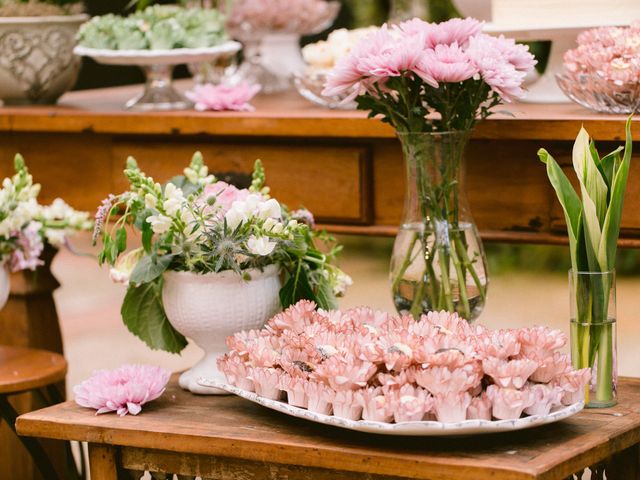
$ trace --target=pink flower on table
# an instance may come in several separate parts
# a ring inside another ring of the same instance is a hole
[[[529,378],[538,369],[539,363],[531,359],[513,360],[504,360],[490,356],[482,361],[482,366],[485,373],[491,377],[498,386],[505,388],[510,388],[519,389],[523,387]]]
[[[538,367],[535,372],[531,375],[530,380],[534,382],[544,383],[548,383],[563,373],[572,369],[570,360],[568,355],[562,354],[558,352],[548,354],[541,358],[535,354],[529,356],[538,363]]]
[[[438,421],[448,423],[454,423],[466,420],[468,408],[471,403],[472,397],[468,392],[446,392],[434,396],[434,410]]]
[[[552,385],[556,385],[563,389],[563,395],[561,401],[563,405],[570,405],[584,400],[586,387],[591,379],[591,371],[588,367],[580,370],[574,370],[561,374],[560,376],[553,380]]]
[[[480,396],[473,397],[468,407],[467,412],[467,419],[492,420],[492,405],[491,401],[488,397],[484,391]]]
[[[434,49],[425,51],[420,61],[419,66],[420,71],[425,73],[436,82],[455,83],[464,81],[471,78],[478,73],[478,69],[460,47],[456,43],[449,45],[437,44]]]
[[[258,85],[241,84],[236,86],[218,85],[207,84],[205,85],[195,85],[192,90],[185,93],[185,96],[195,104],[195,109],[199,111],[213,110],[218,111],[228,110],[235,111],[253,111],[254,107],[250,105],[250,101],[262,88]]]
[[[540,326],[529,328],[523,328],[518,331],[518,338],[522,346],[521,351],[522,355],[527,356],[536,355],[537,357],[549,355],[554,351],[564,346],[567,342],[567,336],[559,330],[555,330]]]
[[[486,392],[493,405],[492,416],[500,420],[519,419],[524,409],[533,405],[536,398],[535,394],[530,390],[518,390],[510,388],[502,388],[496,385],[490,385]]]
[[[237,352],[230,352],[230,353],[218,358],[217,363],[218,368],[225,376],[229,384],[250,392],[254,392],[254,384],[249,378],[249,367]]]
[[[362,406],[362,416],[363,420],[382,422],[390,422],[393,417],[393,411],[391,403],[387,399],[382,391],[378,386],[374,388],[370,388],[358,390],[354,393],[354,398],[359,405]]]
[[[548,415],[551,410],[554,406],[561,405],[561,400],[564,392],[561,387],[552,385],[534,384],[530,384],[525,388],[532,392],[535,398],[534,404],[524,409],[524,413],[528,415]]]
[[[78,405],[94,409],[100,414],[114,411],[122,417],[128,414],[137,415],[141,411],[143,405],[160,397],[164,392],[171,373],[159,367],[144,365],[124,365],[114,370],[102,370],[94,372],[88,379],[74,387],[75,400]]]
[[[363,407],[357,401],[355,391],[351,390],[342,390],[340,391],[336,391],[332,402],[333,414],[338,417],[356,421],[361,419]]]

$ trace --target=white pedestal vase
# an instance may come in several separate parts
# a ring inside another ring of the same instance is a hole
[[[248,282],[231,270],[218,273],[202,274],[169,271],[164,274],[163,301],[166,314],[173,327],[182,334],[192,340],[206,352],[203,359],[193,367],[180,376],[179,383],[182,388],[198,394],[227,394],[224,391],[203,387],[198,384],[198,379],[204,377],[226,382],[224,375],[218,371],[216,359],[228,351],[225,342],[227,337],[239,331],[259,328],[280,309],[279,291],[281,287],[278,266],[271,265],[262,270],[249,270],[244,272],[252,277]]]
[[[9,296],[10,292],[10,275],[8,265],[6,261],[2,261],[0,264],[0,310],[5,306]]]

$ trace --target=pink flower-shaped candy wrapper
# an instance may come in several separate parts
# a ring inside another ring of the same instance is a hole
[[[532,406],[535,401],[535,396],[533,392],[529,390],[519,390],[508,388],[501,388],[495,385],[490,385],[486,392],[493,405],[492,415],[499,420],[508,420],[520,418],[524,409]]]
[[[536,326],[537,327],[525,328],[518,331],[518,338],[521,344],[521,354],[528,357],[535,355],[538,357],[545,357],[552,354],[552,352],[564,346],[567,342],[567,338],[565,334],[558,330],[553,330],[546,327]]]
[[[553,384],[560,386],[564,393],[561,401],[563,405],[570,405],[584,400],[586,387],[591,379],[591,371],[588,367],[583,369],[567,372],[554,379]]]
[[[356,391],[354,397],[357,403],[363,407],[362,414],[363,420],[383,422],[390,422],[393,418],[393,412],[391,403],[385,396],[379,387],[369,388]]]
[[[356,421],[361,419],[363,408],[356,400],[355,392],[352,390],[343,390],[341,391],[336,391],[332,404],[333,404],[333,413],[336,417],[340,417]]]
[[[539,358],[535,353],[529,357],[537,361],[539,365],[535,372],[531,375],[530,380],[534,382],[544,383],[548,383],[555,378],[567,371],[571,371],[571,363],[568,355],[562,354],[558,352],[548,354],[546,357]]]
[[[530,384],[527,388],[534,394],[535,400],[532,405],[524,409],[524,413],[528,415],[548,415],[553,407],[561,404],[561,399],[564,393],[561,387],[541,384]]]
[[[473,397],[467,411],[467,419],[472,420],[470,419],[492,420],[492,405],[491,401],[484,391],[481,396]]]
[[[308,404],[308,397],[306,391],[307,380],[300,377],[292,376],[288,374],[283,374],[280,379],[280,389],[287,393],[287,400],[290,405],[303,408],[307,408]]]
[[[427,369],[418,369],[415,375],[416,381],[421,387],[426,388],[432,395],[437,395],[463,392],[476,387],[480,384],[481,378],[474,365],[470,364],[463,367],[450,370],[448,367],[434,367]]]
[[[326,415],[331,415],[332,411],[332,404],[337,393],[325,384],[306,381],[304,388],[308,401],[307,408],[309,411]]]
[[[282,393],[280,380],[282,375],[282,372],[274,368],[252,367],[249,371],[249,378],[253,381],[255,392],[259,395],[272,400],[280,400]]]
[[[74,387],[75,400],[78,405],[96,410],[96,414],[108,413],[114,411],[122,417],[128,414],[137,415],[141,411],[143,405],[160,397],[164,392],[171,373],[157,366],[139,365],[124,365],[114,370],[100,370],[95,372],[86,380]]]
[[[491,377],[496,384],[504,388],[510,388],[519,389],[523,387],[529,377],[538,369],[538,362],[529,359],[515,360],[503,360],[499,358],[490,357],[483,360],[482,365],[485,373]]]
[[[385,395],[391,403],[394,419],[396,423],[401,422],[422,421],[426,413],[432,410],[434,401],[432,396],[425,390],[421,388],[406,384],[399,388],[394,388],[386,389]]]
[[[235,86],[204,84],[206,85],[195,85],[192,90],[185,93],[185,96],[195,104],[195,109],[199,111],[204,111],[208,110],[221,111],[227,110],[234,111],[253,111],[254,107],[249,102],[260,90],[260,85],[252,85],[242,84]]]
[[[447,392],[449,393],[440,394],[435,396],[434,408],[436,415],[438,421],[448,423],[455,423],[463,421],[467,418],[468,407],[470,406],[472,397],[468,392],[462,392],[458,393],[454,392]]]
[[[250,392],[255,392],[253,381],[249,379],[249,371],[247,365],[237,353],[232,352],[221,357],[217,361],[218,369],[224,374],[229,384]]]

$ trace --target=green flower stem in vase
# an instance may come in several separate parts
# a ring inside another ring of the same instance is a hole
[[[593,407],[608,407],[616,404],[617,371],[616,359],[616,294],[615,271],[603,272],[575,272],[571,269],[569,276],[571,291],[571,345],[573,366],[577,369],[588,368],[592,369],[592,378],[585,397],[586,405]]]
[[[486,266],[481,240],[469,213],[464,192],[464,151],[470,135],[470,131],[453,131],[437,133],[397,133],[402,145],[407,171],[407,185],[403,221],[395,242],[391,263],[391,280],[394,303],[399,311],[411,313],[416,318],[429,310],[444,310],[457,312],[467,320],[474,320],[481,312],[485,302],[487,285]]]

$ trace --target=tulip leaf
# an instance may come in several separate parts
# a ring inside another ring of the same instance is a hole
[[[624,197],[630,166],[632,151],[631,122],[631,116],[626,122],[626,137],[623,160],[614,171],[610,200],[610,204],[606,215],[602,230],[602,239],[598,253],[599,260],[604,269],[608,271],[614,268],[618,237],[619,237],[620,227]]]
[[[163,281],[161,276],[154,281],[137,286],[130,284],[124,299],[121,310],[122,319],[128,330],[139,338],[153,350],[162,350],[172,353],[180,353],[187,344],[186,338],[174,329],[170,323],[165,313],[162,302],[162,291]]]
[[[581,232],[582,212],[582,205],[580,199],[569,180],[553,157],[544,149],[539,149],[538,154],[541,161],[546,164],[548,176],[551,184],[555,191],[564,212],[567,225],[573,267],[575,271],[578,271],[577,256]]]
[[[620,163],[619,159],[620,157],[619,153],[624,150],[624,147],[620,146],[618,148],[601,159],[600,163],[601,165],[601,171],[606,182],[609,190],[609,194],[611,194],[611,191],[615,168]]]

